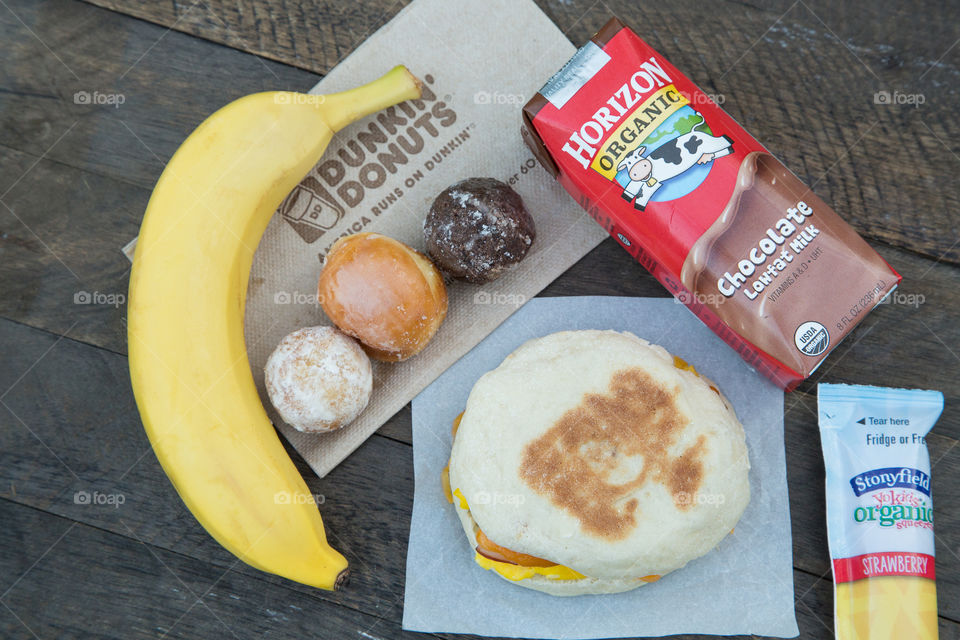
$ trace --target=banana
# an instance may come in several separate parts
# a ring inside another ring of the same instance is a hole
[[[250,268],[260,237],[282,200],[319,160],[334,133],[354,120],[402,101],[420,97],[420,82],[400,65],[377,80],[352,90],[324,97],[287,92],[265,92],[242,97],[212,114],[186,139],[165,168],[151,196],[139,234],[129,288],[128,325],[129,366],[134,394],[148,438],[166,474],[193,515],[222,546],[253,567],[319,588],[334,589],[346,580],[347,560],[327,543],[322,520],[307,486],[284,449],[260,401],[249,366],[243,335],[244,307]]]

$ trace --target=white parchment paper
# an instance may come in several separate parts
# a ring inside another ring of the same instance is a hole
[[[415,494],[407,561],[403,629],[419,631],[466,633],[494,636],[570,639],[668,635],[681,633],[742,634],[793,637],[799,635],[794,612],[792,548],[783,433],[783,393],[753,370],[703,324],[673,299],[602,297],[532,299],[417,396],[413,402]],[[751,464],[751,501],[734,532],[707,555],[654,583],[623,594],[560,598],[517,587],[476,565],[456,514],[442,493],[440,474],[450,455],[452,420],[462,411],[474,382],[524,342],[559,330],[606,329],[629,331],[680,356],[716,382],[732,403],[745,428]]]

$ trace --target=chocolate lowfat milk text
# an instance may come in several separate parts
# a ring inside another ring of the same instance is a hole
[[[524,107],[522,133],[537,158],[601,226],[751,365],[787,390],[808,377],[855,325],[900,283],[900,276],[840,217],[684,75],[615,18],[578,52]]]

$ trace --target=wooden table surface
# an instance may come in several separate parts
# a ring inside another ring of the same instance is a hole
[[[135,407],[127,373],[124,302],[130,265],[119,248],[136,235],[152,186],[177,145],[208,113],[242,94],[271,89],[306,90],[406,3],[402,0],[343,3],[332,0],[186,0],[161,3],[132,0],[1,0],[0,7],[0,451],[0,635],[4,638],[413,638],[422,635],[400,631],[406,547],[413,492],[409,407],[401,411],[326,479],[317,479],[291,449],[311,491],[324,495],[323,516],[333,541],[354,566],[348,589],[326,593],[259,572],[236,561],[207,535],[181,503],[150,450]],[[960,258],[958,205],[960,48],[957,4],[796,0],[635,2],[631,0],[536,0],[576,45],[582,43],[615,12],[689,75],[839,211],[905,276],[899,297],[871,314],[808,382],[785,398],[797,618],[803,638],[832,638],[832,590],[825,533],[823,469],[816,423],[815,386],[819,380],[942,389],[948,402],[929,440],[937,511],[936,544],[941,638],[960,638],[960,412]],[[667,295],[644,270],[608,239],[550,286],[542,295]],[[101,495],[102,504],[83,504],[78,492]],[[83,304],[84,293],[97,293],[96,304]]]

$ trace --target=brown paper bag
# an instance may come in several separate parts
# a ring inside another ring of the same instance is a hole
[[[424,98],[366,118],[337,133],[320,163],[283,202],[264,234],[254,260],[247,297],[245,335],[254,378],[270,417],[318,475],[324,476],[457,359],[474,346],[517,309],[607,236],[536,162],[520,138],[521,107],[576,49],[531,0],[415,0],[332,70],[310,93],[323,94],[349,89],[379,76],[397,64],[403,64],[425,82]],[[494,282],[483,286],[456,281],[448,283],[449,312],[440,330],[424,351],[403,363],[374,363],[374,387],[369,405],[356,421],[337,432],[319,435],[302,434],[283,422],[273,409],[264,388],[263,366],[283,336],[301,327],[330,324],[316,300],[317,279],[327,250],[340,235],[374,230],[423,250],[422,223],[433,200],[445,187],[467,177],[493,177],[509,183],[521,195],[537,226],[537,239],[525,260]]]

